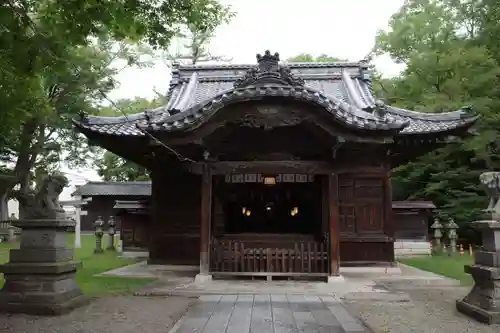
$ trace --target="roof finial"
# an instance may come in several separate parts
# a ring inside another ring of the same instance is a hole
[[[269,50],[266,50],[263,56],[261,54],[257,54],[256,56],[258,64],[258,67],[260,71],[270,71],[275,70],[275,72],[278,68],[278,64],[280,60],[279,55],[280,54],[276,52],[273,56]]]
[[[279,53],[275,52],[272,56],[270,50],[266,50],[263,57],[261,54],[257,54],[256,56],[258,64],[259,63],[263,61],[270,61],[279,62],[280,60]]]
[[[258,64],[250,69],[234,83],[234,88],[242,88],[247,86],[263,84],[270,84],[298,86],[303,86],[304,82],[303,79],[297,76],[286,66],[282,64],[279,64],[279,53],[274,53],[274,55],[267,49],[264,54],[265,55],[257,54],[256,56]]]

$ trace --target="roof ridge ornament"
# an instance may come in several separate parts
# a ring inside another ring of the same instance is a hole
[[[257,61],[257,65],[249,69],[243,76],[236,80],[233,87],[236,88],[241,88],[249,86],[254,86],[271,83],[290,86],[303,86],[304,82],[303,79],[293,74],[288,66],[279,63],[280,60],[279,53],[271,54],[270,50],[266,50],[264,55],[258,54],[256,55]]]
[[[373,108],[373,113],[376,117],[381,118],[385,118],[386,114],[387,114],[388,108],[384,101],[383,101],[379,99],[375,101],[375,104]]]

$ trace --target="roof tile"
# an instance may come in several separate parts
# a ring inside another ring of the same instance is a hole
[[[86,184],[79,187],[72,195],[87,196],[151,196],[151,181],[134,181],[132,182],[89,182]]]
[[[476,119],[462,110],[445,114],[420,113],[378,104],[371,91],[371,83],[365,63],[294,63],[288,65],[290,75],[303,79],[304,85],[299,87],[273,82],[256,86],[251,85],[236,89],[233,84],[244,75],[253,75],[247,71],[256,66],[246,65],[234,65],[184,66],[174,70],[173,83],[178,82],[172,88],[169,102],[163,107],[148,111],[149,122],[144,113],[122,117],[95,117],[89,116],[83,121],[74,121],[77,127],[109,135],[143,136],[143,131],[137,127],[150,127],[154,129],[168,131],[184,130],[195,124],[207,114],[215,112],[231,100],[246,99],[257,99],[266,96],[286,96],[307,101],[312,101],[324,107],[336,118],[352,127],[369,130],[399,130],[401,134],[419,134],[446,131],[472,123]],[[278,66],[272,63],[274,57],[266,54],[259,66]],[[285,72],[277,71],[271,79],[277,75],[286,75],[287,67],[278,67],[285,68]],[[266,75],[261,71],[257,71],[255,75]]]

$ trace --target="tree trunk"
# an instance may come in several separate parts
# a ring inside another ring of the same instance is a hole
[[[31,175],[30,173],[36,161],[38,155],[44,144],[44,138],[45,126],[38,126],[38,119],[34,117],[27,120],[23,127],[21,135],[20,142],[16,164],[14,169],[14,173],[16,176],[16,184],[19,184],[19,194],[27,194],[30,190],[30,183]],[[24,217],[24,208],[21,202],[19,202],[19,217],[20,219]]]

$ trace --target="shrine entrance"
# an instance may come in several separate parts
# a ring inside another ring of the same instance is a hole
[[[234,174],[214,177],[214,203],[210,261],[212,275],[284,277],[309,276],[328,276],[329,269],[328,258],[328,235],[325,231],[324,212],[322,208],[323,177],[319,175],[297,174]]]
[[[318,181],[319,177],[304,175],[285,174],[274,177],[263,177],[259,175],[256,182],[234,182],[228,181],[221,184],[220,195],[222,208],[224,215],[224,233],[228,234],[249,233],[257,233],[296,234],[313,235],[321,232],[321,185]]]

